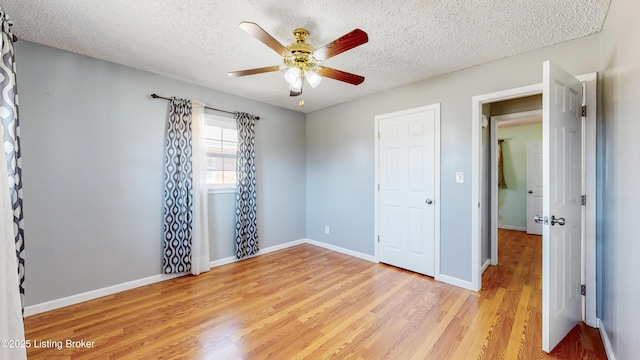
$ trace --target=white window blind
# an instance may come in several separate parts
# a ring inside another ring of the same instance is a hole
[[[205,113],[205,128],[204,133],[206,149],[206,180],[210,190],[217,191],[231,192],[236,190],[236,164],[237,142],[237,132],[235,120],[216,116]]]

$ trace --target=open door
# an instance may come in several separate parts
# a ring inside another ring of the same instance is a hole
[[[543,64],[543,217],[543,243],[542,322],[542,346],[544,351],[549,352],[558,344],[581,319],[581,253],[582,159],[582,84],[573,76],[548,61]]]
[[[543,152],[542,141],[528,141],[526,145],[526,186],[527,184],[526,212],[527,216],[526,229],[527,234],[542,235],[542,223],[535,222],[535,216],[543,213],[542,210],[543,188]]]

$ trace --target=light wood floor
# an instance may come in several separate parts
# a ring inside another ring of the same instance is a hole
[[[27,350],[30,359],[356,359],[606,359],[598,331],[581,324],[549,355],[541,351],[541,239],[513,231],[500,231],[500,266],[488,268],[483,277],[484,290],[476,293],[436,282],[430,278],[381,264],[375,264],[310,245],[302,245],[217,268],[197,277],[187,276],[25,318],[26,337],[34,342],[63,341],[63,350],[34,348]],[[66,339],[96,342],[92,349],[66,349]]]

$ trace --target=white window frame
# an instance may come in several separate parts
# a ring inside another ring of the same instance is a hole
[[[205,126],[215,126],[223,128],[235,129],[237,128],[235,119],[223,117],[211,114],[204,113],[204,118]],[[237,184],[208,184],[207,189],[209,194],[224,193],[237,193]]]

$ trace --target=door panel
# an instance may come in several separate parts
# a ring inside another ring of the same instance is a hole
[[[400,213],[400,207],[392,205],[387,205],[385,214],[386,226],[387,246],[391,249],[398,250],[400,247],[398,237],[399,239],[398,229],[399,231],[400,223],[399,215]]]
[[[527,223],[526,230],[528,234],[542,235],[542,224],[534,221],[534,216],[543,214],[542,208],[543,188],[543,175],[542,171],[543,165],[543,150],[541,141],[528,141],[527,146],[526,160],[527,162],[526,176],[527,190]]]
[[[408,208],[408,251],[413,254],[421,255],[425,253],[423,237],[425,233],[424,227],[426,214],[424,208]]]
[[[574,77],[549,62],[545,62],[543,68],[543,212],[548,221],[543,227],[543,336],[542,340],[543,350],[550,352],[581,319],[580,275],[582,218],[581,214],[582,174],[582,118],[581,114],[582,98],[582,84]]]
[[[431,109],[419,109],[414,112],[404,112],[398,115],[378,119],[379,137],[379,172],[380,186],[378,199],[379,217],[379,260],[385,263],[434,277],[435,245],[435,185],[435,130],[436,112]],[[431,199],[431,203],[427,204],[427,199]]]

